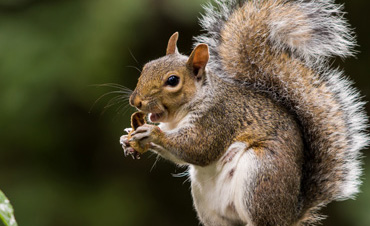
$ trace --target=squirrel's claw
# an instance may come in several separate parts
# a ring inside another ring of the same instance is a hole
[[[131,135],[132,137],[129,141],[129,142],[133,141],[137,141],[149,138],[151,135],[153,130],[153,126],[148,125],[145,125],[141,126],[137,129]]]
[[[140,159],[140,153],[135,150],[135,149],[130,146],[128,138],[128,135],[124,135],[120,137],[120,144],[121,144],[124,151],[124,156],[126,157],[130,155],[134,159]]]
[[[124,150],[124,153],[125,157],[130,156],[134,159],[140,159],[140,153],[135,150],[134,148],[130,147],[124,147],[122,146]]]
[[[122,147],[126,146],[125,147],[127,146],[131,146],[129,144],[128,135],[124,135],[120,137],[120,143],[122,146]]]
[[[126,128],[123,130],[127,133],[129,133],[134,129],[130,128]]]

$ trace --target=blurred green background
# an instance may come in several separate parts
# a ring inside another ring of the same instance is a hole
[[[0,0],[0,187],[12,202],[19,226],[74,226],[87,225],[92,226],[111,225],[115,226],[170,225],[199,225],[192,205],[189,184],[184,177],[172,176],[185,171],[163,160],[156,163],[155,155],[147,154],[140,160],[125,159],[118,141],[125,127],[129,127],[129,116],[134,110],[121,103],[107,109],[103,108],[115,94],[106,96],[93,106],[94,102],[102,95],[115,89],[107,87],[97,87],[93,84],[117,83],[134,90],[139,73],[133,67],[141,68],[145,62],[163,55],[170,35],[176,31],[180,32],[179,48],[182,53],[190,54],[193,37],[201,32],[196,19],[202,11],[201,5],[206,0],[175,1],[171,0]],[[367,101],[370,97],[370,80],[369,73],[370,53],[369,14],[370,2],[365,0],[346,0],[345,5],[346,15],[358,35],[359,51],[358,57],[338,62],[361,90]],[[352,225],[361,226],[370,225],[370,180],[370,160],[364,157],[365,167],[361,194],[354,200],[333,203],[323,211],[330,216],[323,225]],[[365,157],[370,155],[364,150]]]

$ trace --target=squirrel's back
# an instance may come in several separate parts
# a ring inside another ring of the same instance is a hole
[[[200,21],[207,33],[195,39],[199,42],[209,44],[211,57],[208,65],[222,77],[233,79],[269,93],[271,97],[287,107],[297,117],[302,128],[307,149],[303,169],[302,191],[304,199],[303,208],[309,218],[310,213],[333,200],[342,200],[351,198],[359,191],[361,167],[359,151],[369,143],[369,137],[365,131],[368,121],[357,90],[352,87],[350,81],[344,77],[341,71],[329,68],[328,58],[335,56],[344,57],[353,55],[354,39],[347,23],[343,18],[342,6],[334,4],[332,0],[253,0],[247,1],[227,0],[216,0],[217,6],[210,5],[206,6],[206,13]]]

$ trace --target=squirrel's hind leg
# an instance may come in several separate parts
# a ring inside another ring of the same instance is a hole
[[[301,169],[299,154],[294,157],[288,153],[294,150],[286,146],[272,145],[267,144],[266,147],[250,148],[255,151],[257,156],[256,163],[258,170],[255,180],[252,184],[247,185],[248,189],[251,193],[246,192],[246,196],[250,195],[249,201],[249,205],[246,206],[250,215],[253,225],[272,225],[287,226],[296,225],[300,218],[302,209],[301,190]]]
[[[301,168],[299,163],[299,159],[289,158],[286,154],[292,151],[288,146],[273,144],[264,144],[267,146],[251,147],[245,142],[235,142],[230,146],[222,157],[217,162],[205,167],[190,166],[190,173],[194,203],[200,219],[205,226],[218,226],[253,225],[257,226],[268,225],[290,226],[295,224],[300,214],[299,206],[300,184],[300,174]]]

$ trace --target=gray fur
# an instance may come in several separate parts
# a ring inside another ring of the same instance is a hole
[[[343,15],[342,6],[334,4],[334,0],[299,0],[295,1],[263,0],[238,1],[234,0],[215,0],[215,5],[209,4],[205,5],[205,15],[201,18],[200,22],[206,33],[195,38],[196,44],[207,43],[210,49],[210,61],[208,66],[220,76],[226,78],[236,78],[262,91],[270,93],[271,97],[282,103],[295,114],[302,125],[309,151],[306,157],[307,163],[305,167],[306,175],[304,186],[308,187],[306,193],[308,197],[305,203],[308,212],[313,211],[333,200],[343,200],[354,197],[359,191],[361,171],[360,150],[366,147],[369,143],[369,136],[366,131],[368,124],[368,119],[364,110],[364,103],[361,99],[358,91],[352,86],[352,82],[338,69],[332,69],[328,66],[331,57],[338,56],[343,58],[354,55],[355,40],[353,33]],[[260,12],[269,11],[264,24],[267,29],[254,29],[253,18],[243,24],[226,25],[232,16],[236,13],[242,13],[240,8],[248,2]],[[222,34],[225,30],[225,26],[229,29],[235,28],[235,42],[222,39]],[[243,33],[244,28],[257,33],[244,35],[256,39],[246,40],[238,40],[237,32]],[[221,56],[220,51],[221,45],[227,45],[229,41],[230,58]],[[300,13],[298,18],[283,12],[289,7]],[[234,42],[245,45],[246,52],[236,51],[240,46],[232,46]],[[291,58],[285,61],[281,60],[283,54],[288,54]],[[266,60],[271,54],[277,57],[275,61]],[[269,7],[264,8],[264,2],[270,2]],[[345,125],[343,129],[336,131],[341,125]],[[302,68],[295,69],[294,64]],[[235,68],[235,72],[226,68]],[[321,133],[326,136],[317,137]],[[314,99],[311,95],[318,95]],[[240,66],[239,62],[245,62]],[[254,43],[249,45],[243,43]]]

